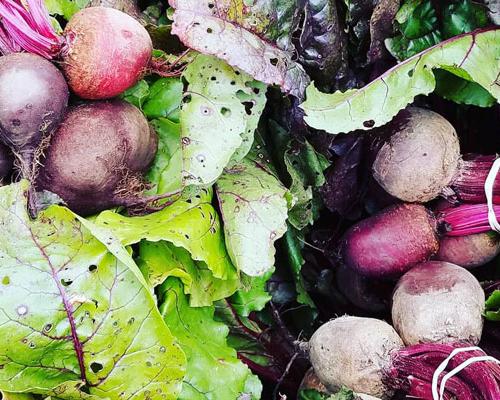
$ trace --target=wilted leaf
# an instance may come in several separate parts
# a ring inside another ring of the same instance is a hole
[[[275,253],[274,242],[285,233],[288,205],[286,196],[287,191],[275,176],[256,162],[245,158],[239,163],[226,170],[216,183],[216,190],[224,222],[224,229],[227,248],[233,262],[239,270],[251,276],[261,276],[274,265],[274,257]]]
[[[144,216],[126,217],[111,211],[104,211],[96,218],[96,224],[107,228],[114,232],[124,245],[130,245],[145,240],[156,242],[163,240],[170,242],[174,245],[186,249],[195,261],[204,261],[215,277],[221,279],[227,279],[234,276],[234,268],[230,261],[225,247],[218,214],[211,205],[212,193],[207,189],[186,191],[183,197],[161,211]]]
[[[0,245],[1,270],[0,305],[0,334],[3,340],[0,350],[0,390],[38,393],[44,395],[53,395],[62,399],[96,397],[115,399],[125,397],[133,399],[142,397],[148,391],[152,399],[176,399],[184,373],[185,358],[159,314],[150,292],[136,277],[129,267],[116,258],[105,245],[90,232],[70,210],[55,205],[40,214],[35,222],[27,216],[25,194],[28,184],[24,182],[0,188],[0,219],[2,226]],[[84,385],[90,395],[78,390]],[[141,367],[131,369],[130,364]]]
[[[169,4],[176,9],[173,16],[174,20],[172,33],[178,36],[185,45],[203,53],[218,57],[226,61],[231,66],[239,68],[261,82],[279,85],[284,92],[289,93],[297,97],[302,97],[309,80],[301,66],[292,60],[292,53],[279,48],[271,42],[263,39],[258,35],[266,29],[270,18],[261,13],[253,14],[252,4],[248,4],[241,1],[217,0],[169,0]],[[250,19],[246,14],[250,12]]]
[[[189,306],[187,299],[183,292],[182,285],[177,279],[169,278],[160,289],[160,294],[162,298],[161,312],[167,325],[186,354],[188,362],[186,374],[179,400],[229,400],[242,399],[255,400],[260,398],[261,385],[255,385],[256,381],[248,367],[238,360],[236,352],[233,348],[229,347],[226,341],[229,331],[228,327],[223,323],[214,321],[214,307],[193,308]]]
[[[265,104],[265,85],[255,81],[246,74],[234,70],[224,62],[211,56],[199,55],[187,68],[183,76],[189,82],[181,114],[181,121],[183,165],[183,171],[185,184],[210,184],[216,180],[235,153],[239,150],[238,156],[242,158],[246,154],[241,148],[249,149],[253,141],[253,134]]]
[[[165,241],[154,242],[142,241],[139,246],[139,254],[138,265],[152,287],[162,284],[169,277],[178,277],[182,281],[184,288],[184,292],[189,295],[189,302],[191,307],[209,306],[215,301],[231,296],[237,290],[240,285],[240,280],[235,270],[231,270],[227,279],[222,280],[214,277],[212,273],[203,261],[194,261],[188,251],[180,247],[176,247],[172,244]]]
[[[442,68],[458,76],[465,77],[479,84],[498,100],[500,96],[500,86],[497,81],[500,68],[500,33],[498,27],[483,31],[478,31],[445,41],[400,63],[361,89],[356,89],[330,94],[321,93],[312,85],[307,88],[307,99],[301,106],[306,113],[305,120],[311,127],[324,130],[333,134],[360,129],[367,130],[386,123],[418,95],[431,93],[435,87],[434,68]]]

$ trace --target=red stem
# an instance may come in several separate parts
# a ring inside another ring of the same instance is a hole
[[[2,0],[0,3],[0,19],[1,23],[0,44],[0,51],[5,54],[12,52],[18,52],[22,50],[40,55],[48,59],[56,58],[62,51],[65,45],[65,41],[63,37],[57,34],[52,26],[49,14],[46,8],[43,0],[25,0],[26,7],[22,0]]]
[[[460,166],[458,174],[454,178],[452,184],[450,185],[455,192],[459,200],[463,202],[476,203],[482,203],[486,202],[484,186],[487,177],[496,158],[496,155],[485,155],[469,154],[464,156]],[[500,174],[496,178],[493,190],[493,202],[500,205]]]
[[[464,204],[459,206],[446,209],[441,211],[437,216],[439,224],[442,228],[443,232],[446,236],[464,236],[491,231],[492,229],[489,223],[488,214],[488,208],[486,204]],[[500,219],[500,205],[494,205],[493,208],[497,219]]]

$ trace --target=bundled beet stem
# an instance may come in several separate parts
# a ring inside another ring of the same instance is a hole
[[[455,343],[453,344],[419,344],[407,347],[394,353],[391,368],[387,371],[386,378],[387,385],[395,389],[404,389],[411,395],[427,399],[432,399],[432,379],[437,368],[450,354],[455,349],[468,346],[469,344]],[[466,367],[457,375],[448,379],[444,399],[459,398],[463,400],[494,400],[500,398],[500,366],[494,362],[487,361],[473,363]],[[456,354],[450,361],[445,371],[440,374],[438,382],[438,387],[445,374],[471,358],[485,356],[484,352],[480,349]]]
[[[489,222],[488,213],[488,208],[487,204],[466,204],[456,207],[447,209],[441,212],[438,216],[439,225],[440,225],[446,236],[464,236],[491,231],[492,228]],[[500,205],[494,205],[493,209],[497,219],[500,218]]]

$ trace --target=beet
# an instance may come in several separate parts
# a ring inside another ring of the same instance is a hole
[[[346,265],[364,275],[380,278],[392,278],[400,276],[414,265],[428,259],[439,250],[439,242],[435,231],[436,221],[432,214],[423,206],[416,204],[399,204],[385,209],[379,213],[352,226],[344,235],[341,246],[341,254]]]
[[[152,53],[152,42],[146,29],[134,18],[116,9],[105,7],[91,7],[83,9],[74,15],[67,24],[62,35],[57,34],[51,25],[48,13],[42,1],[38,0],[26,0],[27,6],[20,0],[14,0],[10,3],[6,3],[0,10],[4,30],[12,44],[10,51],[17,51],[21,48],[26,51],[38,54],[49,59],[59,59],[71,90],[80,97],[87,99],[108,99],[118,95],[136,83],[148,67]]]
[[[500,253],[500,239],[497,233],[491,232],[486,232],[467,236],[443,237],[440,241],[440,247],[435,259],[450,262],[465,268],[473,268],[481,266],[489,262]]]
[[[477,279],[465,269],[451,263],[439,261],[431,261],[419,265],[408,272],[399,280],[393,295],[392,317],[394,326],[396,330],[407,345],[422,343],[446,343],[464,341],[476,345],[480,339],[483,325],[482,314],[484,310],[485,295]]]
[[[67,203],[70,209],[82,215],[89,215],[114,206],[126,205],[141,194],[142,188],[141,173],[147,170],[155,155],[157,147],[157,135],[151,128],[142,113],[135,107],[122,100],[86,103],[70,109],[52,139],[41,168],[37,183],[38,190],[47,190],[57,194]]]

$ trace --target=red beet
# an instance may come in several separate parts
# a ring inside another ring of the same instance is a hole
[[[114,206],[128,205],[139,197],[143,188],[141,177],[141,173],[147,170],[155,155],[157,147],[157,137],[140,111],[128,103],[121,101],[107,101],[84,104],[70,109],[52,139],[41,168],[37,184],[37,189],[50,191],[60,196],[72,210],[82,215],[89,215]]]
[[[66,26],[62,36],[56,34],[50,23],[49,17],[42,0],[27,0],[27,9],[21,0],[13,0],[0,7],[3,28],[12,42],[11,51],[17,51],[19,47],[29,52],[39,54],[49,59],[60,58],[62,67],[72,91],[79,96],[86,99],[105,99],[114,97],[135,84],[146,69],[151,59],[152,43],[148,33],[140,23],[130,16],[113,8],[101,7],[91,7],[83,9],[74,15]]]
[[[426,260],[439,250],[439,242],[435,231],[436,223],[435,218],[425,207],[415,204],[400,204],[386,209],[379,213],[356,224],[347,231],[342,241],[342,256],[346,265],[364,275],[382,278],[392,278],[400,276],[416,264]]]

